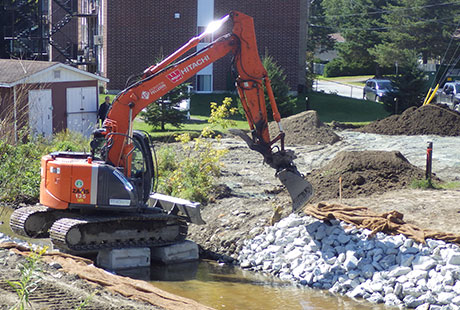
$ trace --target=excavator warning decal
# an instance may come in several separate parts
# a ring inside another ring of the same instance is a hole
[[[175,70],[167,75],[167,77],[172,83],[176,83],[180,81],[183,77],[183,76],[180,70],[178,69]]]

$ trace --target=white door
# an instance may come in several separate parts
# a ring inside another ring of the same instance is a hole
[[[29,103],[29,126],[31,131],[34,136],[41,135],[47,137],[51,136],[53,132],[52,103],[51,89],[45,89],[43,90],[30,90],[28,95]]]
[[[66,96],[67,105],[67,128],[70,130],[82,133],[84,136],[89,137],[97,125],[97,87],[79,87],[77,88],[68,88]]]

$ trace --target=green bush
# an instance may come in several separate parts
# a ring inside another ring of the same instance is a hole
[[[215,147],[215,143],[219,142],[220,136],[216,136],[211,126],[218,125],[225,129],[233,125],[231,120],[227,119],[229,115],[234,114],[237,110],[231,107],[231,98],[226,98],[221,106],[211,102],[211,115],[208,121],[210,126],[203,129],[199,137],[192,140],[189,134],[178,135],[177,139],[181,144],[178,153],[171,147],[161,148],[158,153],[159,165],[158,164],[159,178],[158,192],[173,196],[203,203],[207,202],[213,187],[215,178],[220,175],[220,171],[221,165],[220,160],[222,156],[226,154],[227,150]]]
[[[374,64],[366,64],[350,63],[345,61],[341,58],[336,58],[331,61],[325,65],[324,76],[329,77],[345,76],[364,75],[373,74],[375,71]]]
[[[34,139],[24,138],[25,142],[21,141],[15,144],[11,144],[4,139],[0,139],[0,201],[4,201],[14,203],[33,203],[38,202],[40,187],[40,177],[41,157],[46,154],[56,151],[89,151],[89,141],[79,134],[73,133],[69,131],[64,131],[57,134],[50,140],[39,138]]]

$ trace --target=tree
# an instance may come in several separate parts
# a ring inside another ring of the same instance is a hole
[[[457,22],[460,11],[460,4],[457,2],[446,3],[441,3],[437,0],[398,0],[396,4],[389,4],[380,25],[386,29],[378,34],[382,42],[370,49],[370,53],[375,57],[377,62],[383,66],[393,66],[396,62],[401,65],[410,65],[413,53],[420,57],[423,63],[427,63],[428,59],[441,59],[446,51],[451,39],[458,28]],[[447,53],[449,58],[454,55]]]
[[[323,1],[317,0],[306,0],[311,2],[310,5],[310,18],[308,27],[308,31],[307,52],[323,52],[334,49],[335,42],[330,35],[333,33],[333,29],[328,26],[325,15],[323,6],[321,5]]]
[[[309,15],[308,24],[306,60],[307,64],[306,71],[306,86],[307,90],[311,90],[315,79],[317,75],[313,72],[313,68],[315,60],[315,52],[325,52],[334,48],[335,41],[331,37],[332,29],[327,26],[323,8],[320,0],[307,0],[309,3]]]
[[[141,118],[148,124],[154,127],[160,127],[161,131],[165,131],[165,124],[170,124],[175,127],[180,128],[186,119],[187,111],[180,111],[178,108],[179,104],[182,100],[190,98],[187,89],[190,84],[186,83],[177,86],[166,95],[148,106],[145,111],[140,114]]]
[[[283,68],[276,63],[272,56],[271,56],[266,53],[262,59],[262,63],[267,72],[271,85],[279,113],[280,113],[281,117],[286,117],[291,115],[294,113],[296,105],[296,98],[289,95],[289,86],[286,80],[287,77],[285,73]],[[264,96],[266,105],[267,113],[268,120],[273,121],[273,113],[268,95],[264,86]],[[238,110],[241,115],[245,115],[240,98],[237,99],[238,105]]]
[[[376,75],[380,75],[380,68],[375,61],[375,56],[370,53],[370,49],[381,43],[381,38],[378,34],[383,31],[382,26],[384,10],[387,6],[398,0],[323,0],[322,4],[325,12],[326,20],[335,31],[340,33],[346,41],[336,45],[339,55],[348,66],[355,67],[374,67]]]
[[[282,117],[286,117],[292,115],[294,112],[296,104],[296,98],[289,95],[289,86],[286,80],[286,75],[283,68],[277,64],[273,58],[267,54],[262,58],[262,63],[266,70],[271,83],[272,88],[279,112]],[[272,120],[272,116],[273,114],[268,96],[265,91],[265,101],[267,104],[267,113],[270,120]]]
[[[414,57],[411,62],[407,63],[401,67],[400,66],[399,74],[391,78],[392,83],[395,89],[394,93],[384,98],[383,103],[388,111],[397,114],[402,112],[412,106],[421,106],[425,97],[427,88],[427,82],[425,73],[421,70],[418,67],[417,59]]]

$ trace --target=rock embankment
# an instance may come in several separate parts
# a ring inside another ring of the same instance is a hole
[[[328,290],[333,293],[346,295],[353,298],[364,298],[375,303],[383,303],[387,305],[421,309],[460,309],[460,247],[437,240],[428,239],[426,244],[420,244],[402,235],[391,236],[379,233],[371,237],[371,231],[364,229],[358,229],[346,223],[335,220],[324,222],[308,216],[301,217],[292,214],[274,226],[266,227],[263,233],[251,240],[247,240],[240,253],[239,260],[242,267],[274,274],[283,280],[293,281],[302,285]]]

